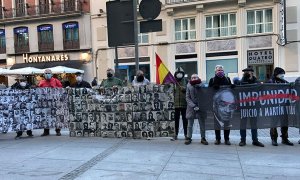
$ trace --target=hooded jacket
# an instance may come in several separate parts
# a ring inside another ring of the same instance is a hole
[[[199,99],[197,95],[197,89],[205,86],[204,85],[203,83],[192,85],[189,83],[188,82],[186,93],[187,108],[186,113],[186,117],[187,119],[191,119],[196,117],[196,112],[194,111],[194,107],[198,106],[200,100]],[[201,113],[199,110],[198,113]]]
[[[174,87],[175,87],[174,94],[174,104],[175,108],[185,108],[187,107],[186,96],[186,91],[187,81],[184,77],[185,73],[183,69],[180,67],[178,68],[177,68],[174,74],[174,76],[177,82]],[[183,74],[183,78],[181,79],[177,79],[176,76],[178,73],[182,73]]]
[[[269,82],[270,83],[289,83],[289,82],[283,79],[277,78],[277,75],[281,74],[285,74],[285,73],[284,69],[280,68],[281,67],[276,67],[274,70],[273,75]]]

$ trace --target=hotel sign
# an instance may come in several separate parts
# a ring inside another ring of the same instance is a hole
[[[61,61],[65,61],[69,60],[69,56],[66,54],[50,55],[35,56],[31,56],[27,54],[23,54],[23,61],[26,63],[33,63],[48,62]]]
[[[273,64],[274,62],[274,50],[272,49],[269,49],[265,50],[252,50],[247,52],[247,59],[248,65],[265,64]]]

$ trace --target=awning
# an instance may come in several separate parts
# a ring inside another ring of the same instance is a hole
[[[23,63],[15,64],[10,68],[11,70],[16,69],[18,69],[26,67],[33,67],[37,68],[42,69],[50,68],[58,66],[63,66],[71,68],[80,69],[83,63],[83,61],[79,60],[72,60],[68,61],[55,61],[51,62],[35,63]]]

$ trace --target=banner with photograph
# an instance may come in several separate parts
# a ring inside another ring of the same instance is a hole
[[[206,129],[229,129],[264,128],[283,126],[288,126],[299,127],[299,117],[300,111],[299,100],[300,86],[291,86],[287,84],[264,84],[262,85],[257,85],[237,86],[234,88],[224,86],[217,90],[210,88],[199,88],[198,91],[199,105],[200,109],[208,112],[208,117],[206,121]]]
[[[23,90],[13,89],[0,89],[0,132],[5,133],[11,131],[28,130],[46,128],[68,128],[68,123],[69,113],[67,101],[67,95],[64,89],[60,88],[40,88],[36,89],[27,89]]]

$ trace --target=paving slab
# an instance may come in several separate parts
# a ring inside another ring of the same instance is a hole
[[[169,171],[166,170],[162,172],[158,179],[159,180],[201,180],[210,180],[214,179],[219,180],[243,180],[245,179],[241,176],[225,176],[209,174],[202,173],[198,173],[198,171],[194,172],[187,172],[185,173],[183,172]]]
[[[75,179],[78,180],[96,179],[115,180],[155,180],[157,179],[157,175],[155,174],[145,173],[129,172],[115,171],[99,170],[93,169],[86,172],[77,178]]]

